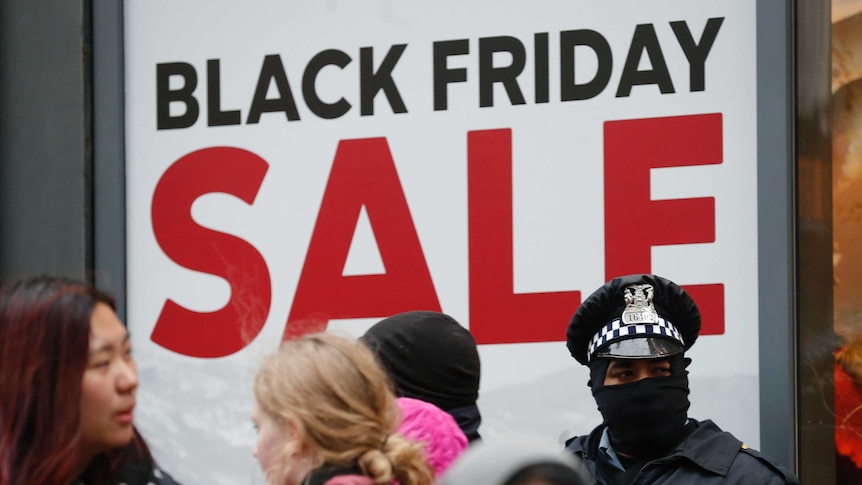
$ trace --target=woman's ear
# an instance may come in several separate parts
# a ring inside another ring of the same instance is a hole
[[[282,431],[285,442],[293,444],[295,450],[300,451],[304,446],[304,441],[302,437],[301,429],[294,419],[289,418],[284,421]]]
[[[297,424],[292,418],[286,419],[284,424],[285,432],[285,436],[291,438],[298,435],[299,426]]]
[[[293,419],[289,418],[284,421],[283,430],[284,441],[290,451],[290,456],[295,459],[298,458],[308,458],[311,453],[311,449],[308,444],[306,435],[303,426]]]
[[[284,419],[281,424],[280,431],[283,439],[282,450],[283,461],[281,479],[278,483],[298,484],[303,482],[306,477],[317,467],[312,457],[311,447],[308,446],[307,439],[301,426],[295,421],[291,419]]]

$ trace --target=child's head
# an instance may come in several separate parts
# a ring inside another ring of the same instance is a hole
[[[258,443],[254,451],[270,481],[298,483],[311,471],[322,466],[346,467],[355,466],[378,483],[386,483],[394,478],[403,483],[428,483],[432,473],[422,457],[422,447],[396,434],[400,416],[388,379],[367,347],[355,341],[327,334],[314,334],[285,342],[279,352],[266,359],[254,383],[256,406],[254,418],[259,427]]]

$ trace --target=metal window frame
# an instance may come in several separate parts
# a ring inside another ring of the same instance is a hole
[[[831,159],[829,101],[823,94],[829,94],[829,4],[812,0],[757,0],[758,223],[761,451],[799,472],[804,482],[816,476],[822,484],[831,459],[834,465],[834,442],[823,402],[831,402],[831,355],[822,336],[831,329],[831,192],[830,181]],[[125,201],[124,106],[124,43],[123,0],[92,3],[93,81],[93,150],[94,218],[93,259],[96,283],[118,294],[120,316],[125,320],[126,266]],[[828,384],[810,396],[805,390],[815,381],[822,382],[828,371]],[[809,218],[811,207],[825,207],[830,209]],[[813,160],[814,171],[801,166]]]

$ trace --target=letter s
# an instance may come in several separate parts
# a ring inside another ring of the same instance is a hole
[[[252,152],[234,147],[211,147],[192,152],[182,157],[166,170],[159,181],[154,192],[151,213],[154,233],[159,246],[170,259],[186,268],[222,277],[230,284],[231,298],[224,307],[212,313],[200,313],[185,308],[169,299],[165,302],[151,336],[152,341],[170,350],[193,357],[212,358],[226,356],[241,350],[256,336],[264,326],[271,305],[271,287],[269,271],[262,256],[251,244],[240,238],[200,226],[191,217],[191,206],[196,199],[207,193],[222,192],[234,195],[249,204],[253,204],[268,168],[267,162]]]

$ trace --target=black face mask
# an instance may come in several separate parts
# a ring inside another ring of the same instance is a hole
[[[649,378],[625,384],[598,387],[594,386],[592,392],[605,423],[608,427],[611,442],[615,451],[638,457],[659,456],[668,451],[682,439],[689,406],[687,371],[677,375]]]

